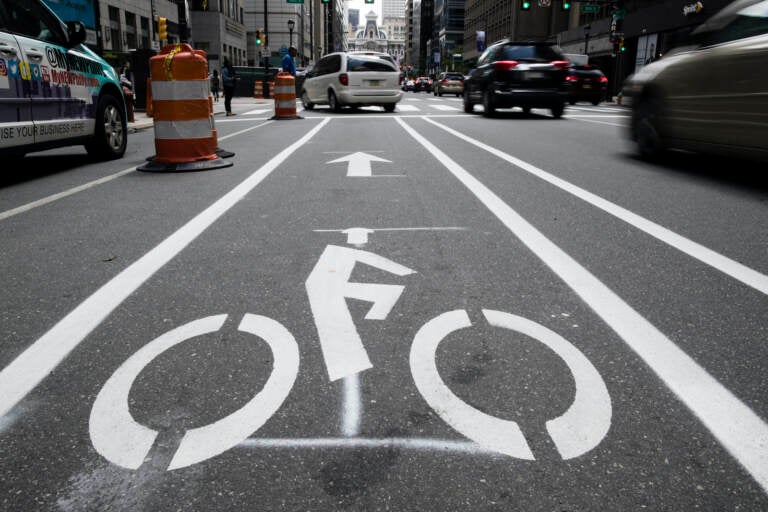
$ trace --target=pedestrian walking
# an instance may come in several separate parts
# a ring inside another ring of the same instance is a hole
[[[218,70],[214,69],[210,77],[211,83],[211,91],[214,97],[214,101],[218,102],[219,98],[219,74]]]
[[[296,75],[296,69],[295,58],[297,54],[297,48],[291,46],[289,49],[287,54],[283,57],[282,64],[282,71],[290,74],[295,77]]]
[[[221,74],[224,96],[224,100],[226,115],[229,116],[235,115],[231,110],[231,101],[234,94],[237,77],[231,64],[228,57],[224,57]]]
[[[134,99],[135,93],[134,88],[135,80],[134,75],[130,67],[130,61],[126,61],[121,69],[119,78],[122,90],[124,95],[128,122],[135,122],[134,111]]]

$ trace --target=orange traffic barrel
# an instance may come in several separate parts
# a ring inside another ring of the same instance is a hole
[[[290,73],[285,72],[281,72],[276,76],[274,102],[275,100],[275,114],[273,119],[297,119],[296,106],[295,79]]]
[[[262,81],[257,79],[254,83],[254,87],[253,96],[255,98],[263,98],[263,88]]]
[[[274,97],[275,87],[275,82],[273,81],[269,81],[267,85],[268,85],[267,93],[266,98],[273,97]]]
[[[214,124],[207,67],[207,59],[204,52],[192,49],[190,45],[184,43],[167,45],[161,52],[150,59],[152,109],[154,116],[155,145],[156,155],[149,158],[147,163],[137,168],[144,171],[173,171],[204,170],[232,166],[232,162],[224,161],[218,153],[217,134]]]

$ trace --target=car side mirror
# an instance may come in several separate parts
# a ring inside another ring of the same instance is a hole
[[[68,35],[68,39],[69,47],[73,47],[84,42],[86,39],[86,29],[82,22],[76,21],[67,22]]]

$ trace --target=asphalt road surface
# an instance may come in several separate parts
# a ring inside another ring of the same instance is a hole
[[[373,107],[334,114],[323,107],[299,112],[303,119],[272,121],[270,107],[236,100],[234,118],[217,117],[219,146],[235,153],[231,167],[193,172],[155,173],[136,171],[154,151],[152,129],[132,133],[124,159],[92,164],[80,147],[37,153],[4,168],[0,190],[0,337],[0,509],[9,511],[454,510],[513,511],[768,510],[768,179],[761,165],[679,153],[658,164],[638,160],[624,136],[629,112],[615,105],[575,105],[558,121],[545,112],[502,111],[494,119],[463,112],[460,99],[408,93],[393,115]]]

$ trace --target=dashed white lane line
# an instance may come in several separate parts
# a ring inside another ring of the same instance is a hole
[[[0,418],[6,414],[47,376],[115,309],[155,273],[171,260],[258,185],[295,152],[305,144],[329,122],[329,118],[322,121],[302,137],[279,153],[238,185],[100,288],[25,350],[0,372]]]
[[[536,255],[598,315],[656,374],[699,419],[713,435],[768,493],[768,424],[713,377],[693,359],[596,277],[540,232],[482,183],[412,128],[400,118],[393,119],[439,161],[521,241]],[[433,124],[462,138],[462,134],[426,119]],[[516,166],[539,170],[515,158]],[[501,152],[483,144],[484,148],[501,156]]]

